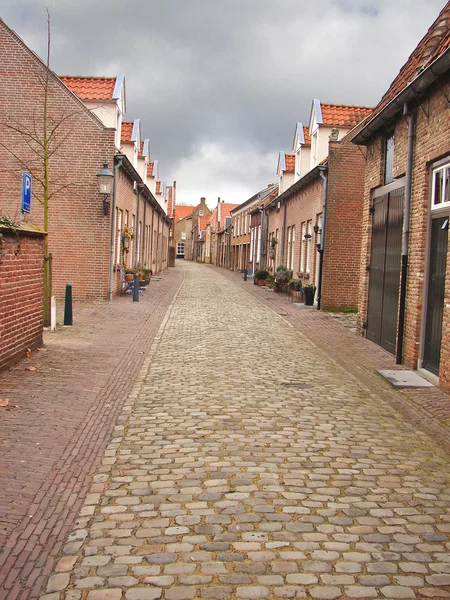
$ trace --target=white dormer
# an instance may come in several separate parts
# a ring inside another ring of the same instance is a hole
[[[141,145],[141,150],[138,157],[138,171],[144,183],[147,184],[147,172],[149,161],[149,140],[145,138]]]
[[[138,157],[141,146],[141,126],[140,119],[135,119],[133,124],[133,128],[131,137],[131,141],[134,142],[133,154],[133,158],[132,163],[136,171],[138,167]]]
[[[299,122],[297,122],[296,125],[293,144],[293,152],[295,155],[295,165],[294,182],[295,182],[302,178],[310,169],[310,154],[311,148],[308,129]]]
[[[116,81],[112,98],[116,101],[115,114],[115,127],[116,131],[115,136],[115,142],[116,148],[120,148],[121,134],[121,128],[122,124],[123,116],[126,112],[126,102],[125,79],[125,75],[119,75],[116,77]]]
[[[277,173],[279,180],[279,195],[283,193],[287,189],[294,183],[295,162],[295,158],[293,154],[286,154],[282,150],[279,153],[277,169]]]

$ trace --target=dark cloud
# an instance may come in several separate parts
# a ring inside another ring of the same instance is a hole
[[[161,174],[167,180],[177,179],[179,199],[192,201],[203,195],[214,198],[218,195],[230,201],[242,201],[274,179],[278,149],[290,150],[296,120],[307,123],[313,96],[327,102],[375,105],[442,7],[442,0],[325,0],[314,2],[294,0],[135,0],[59,0],[54,4],[52,66],[59,74],[110,75],[125,73],[129,118],[141,117],[145,135],[150,138],[153,158],[159,158]],[[45,28],[42,4],[28,0],[3,0],[3,19],[42,57],[45,50]]]

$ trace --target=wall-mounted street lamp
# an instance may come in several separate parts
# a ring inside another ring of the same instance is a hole
[[[99,192],[103,197],[103,210],[105,216],[109,215],[110,211],[110,202],[107,198],[112,194],[113,188],[114,175],[108,168],[108,164],[104,162],[103,168],[97,173],[98,187]]]
[[[318,224],[316,224],[313,226],[313,230],[316,235],[319,233],[320,228]]]

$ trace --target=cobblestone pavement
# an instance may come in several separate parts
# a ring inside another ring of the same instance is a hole
[[[74,305],[74,327],[45,333],[45,352],[36,352],[13,368],[0,374],[0,398],[9,398],[10,408],[0,410],[0,599],[19,600],[38,598],[43,582],[54,566],[63,542],[73,525],[107,445],[111,438],[113,426],[133,386],[156,333],[172,300],[182,281],[183,275],[179,268],[164,273],[161,280],[152,284],[137,304],[129,297],[116,298],[113,303],[79,304]],[[24,370],[31,365],[36,371]]]
[[[450,500],[449,455],[438,449],[431,438],[404,419],[309,340],[219,272],[187,262],[185,283],[159,332],[119,420],[73,531],[67,537],[59,561],[45,584],[43,600],[165,600],[295,598],[450,598]]]

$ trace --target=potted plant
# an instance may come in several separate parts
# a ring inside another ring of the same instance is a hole
[[[288,287],[292,297],[299,299],[303,298],[302,297],[302,283],[300,280],[296,279],[291,279],[288,284]]]
[[[314,297],[316,289],[316,286],[312,284],[308,284],[303,286],[303,290],[304,300],[305,305],[312,306],[314,303]]]
[[[279,266],[276,271],[275,280],[275,285],[274,292],[282,292],[287,289],[288,283],[292,278],[292,271],[283,266]]]
[[[123,238],[122,243],[123,241],[123,247],[124,251],[128,251],[130,246],[130,240],[134,237],[131,231],[128,227],[129,226],[125,226],[123,233]]]
[[[254,278],[259,286],[264,286],[269,275],[269,271],[261,269],[255,272],[254,277]]]
[[[128,282],[133,282],[134,280],[134,276],[136,272],[134,269],[125,267],[125,280]]]
[[[265,284],[269,289],[273,289],[275,285],[275,276],[271,274],[270,273],[266,280]]]

